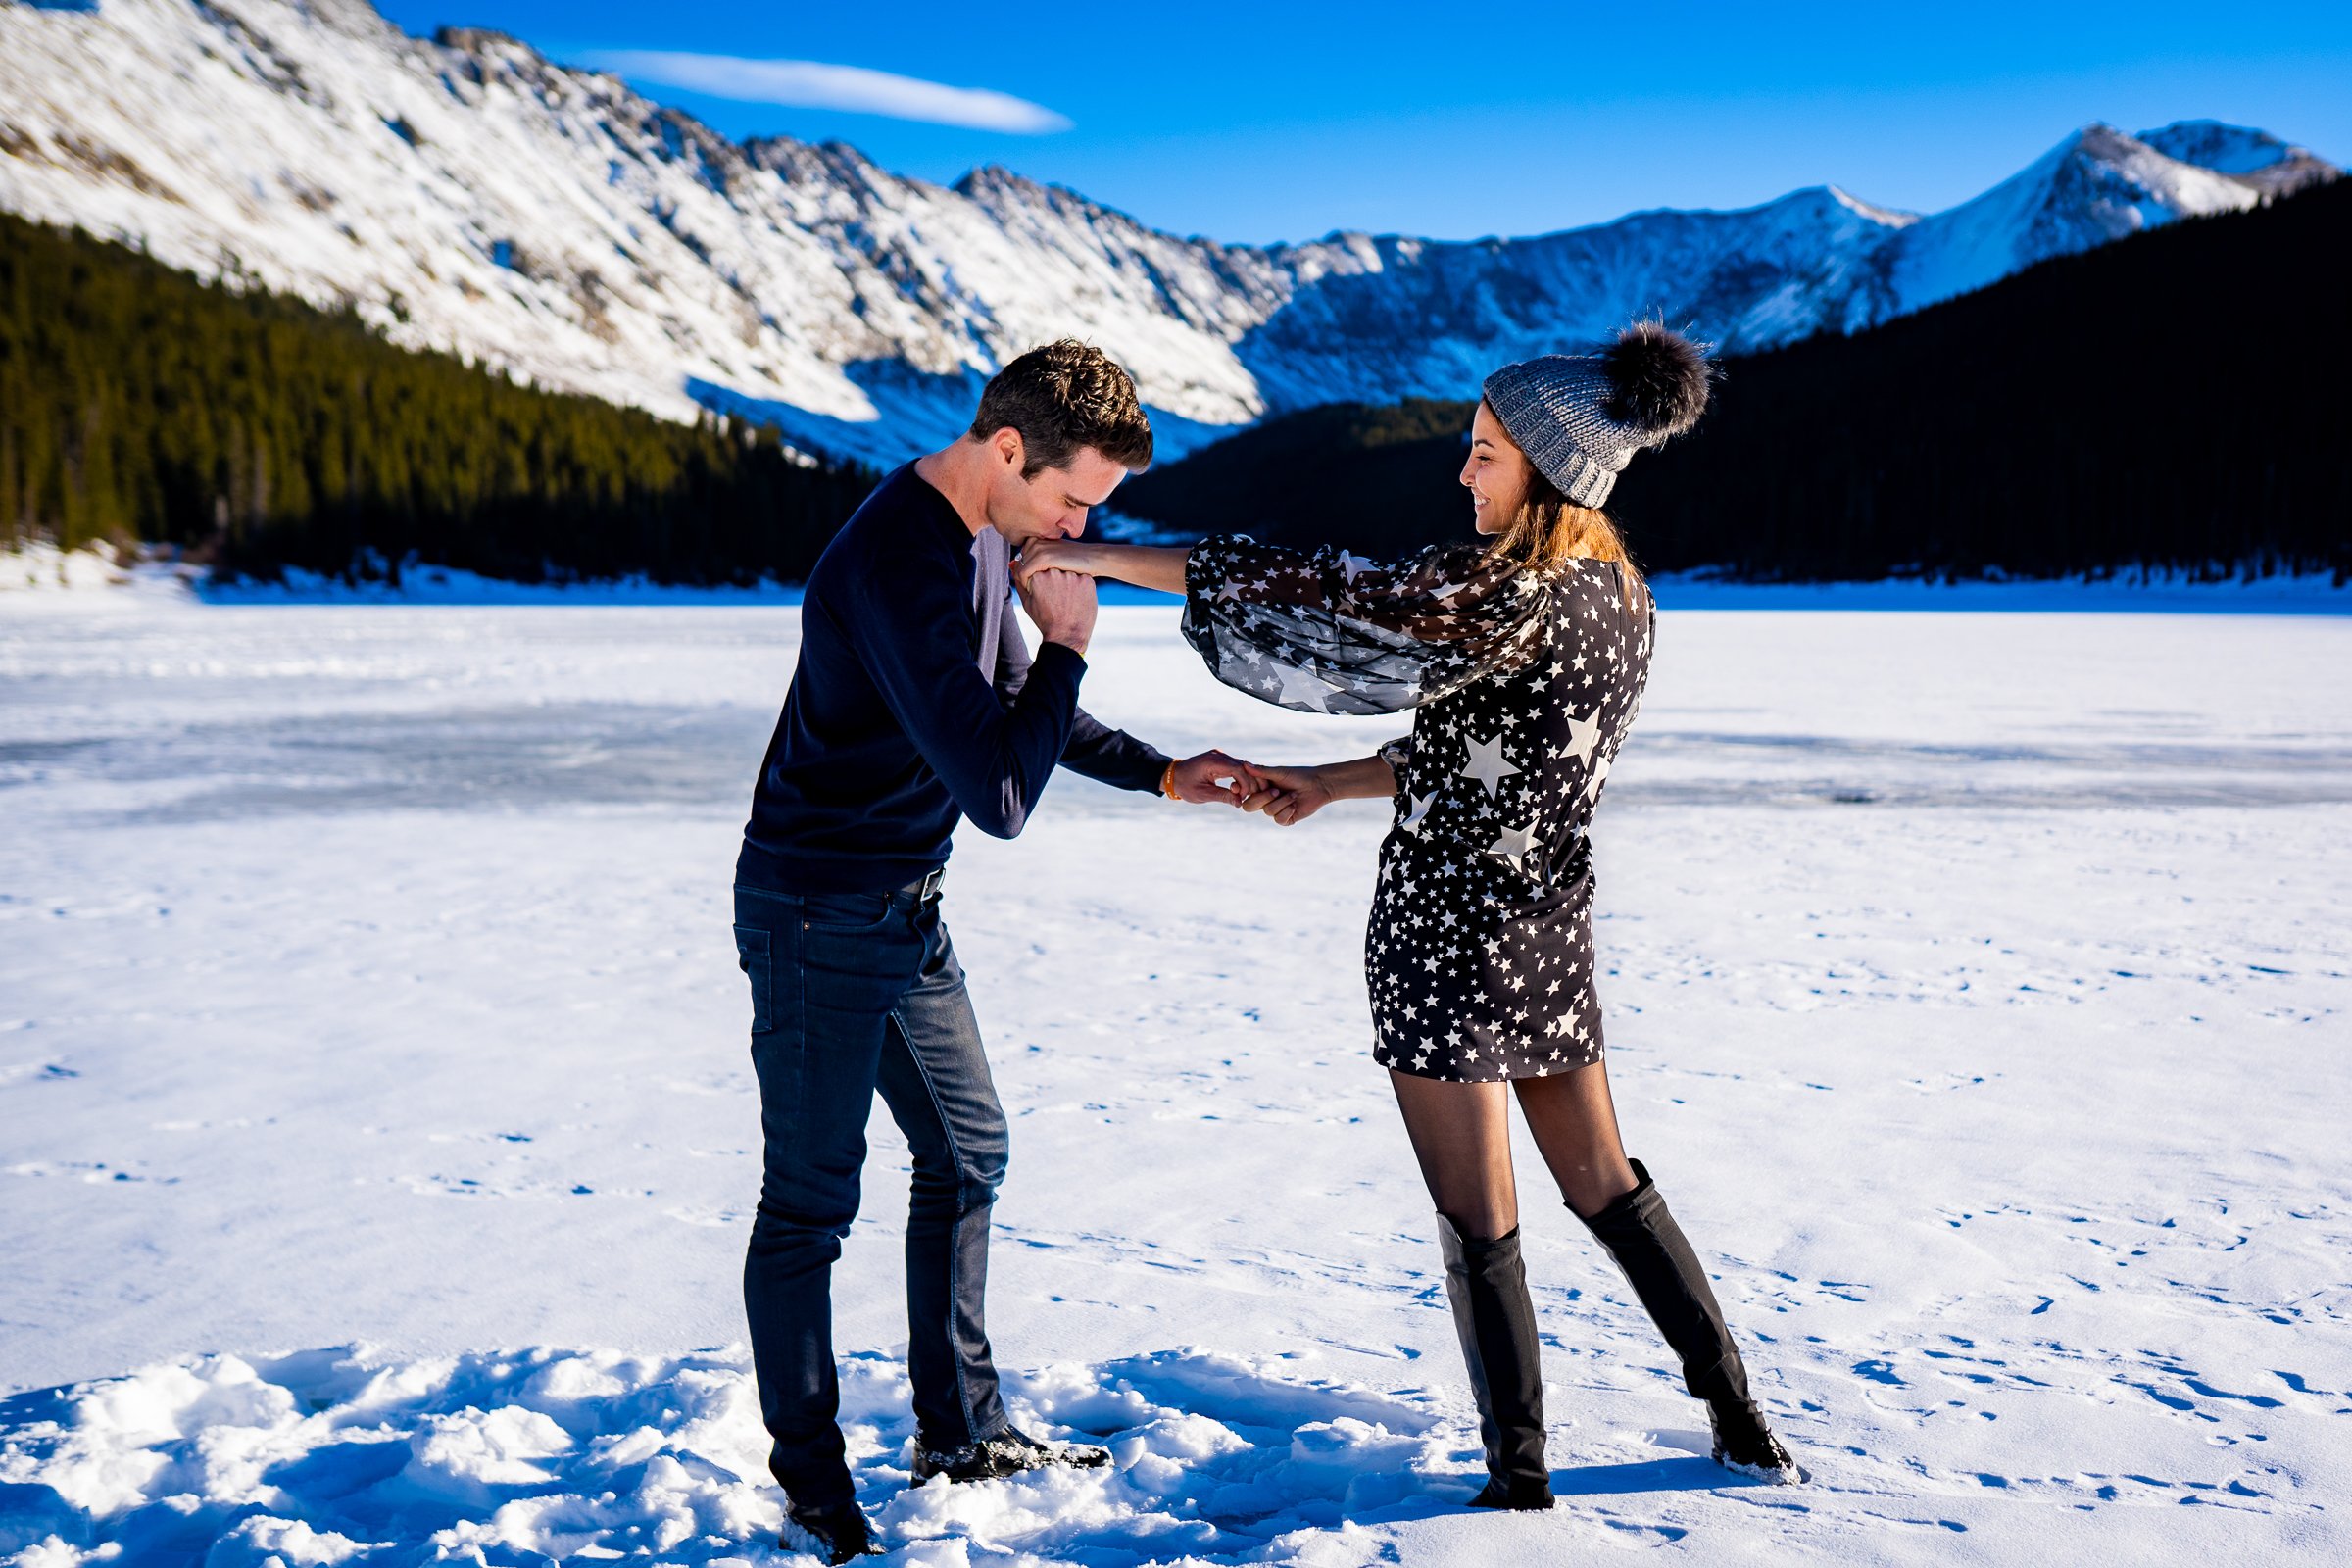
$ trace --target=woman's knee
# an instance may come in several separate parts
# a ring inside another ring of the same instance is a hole
[[[1581,1218],[1590,1219],[1637,1188],[1638,1179],[1616,1139],[1610,1138],[1597,1141],[1571,1158],[1548,1162],[1565,1203]]]
[[[1604,1070],[1598,1063],[1556,1078],[1522,1081],[1518,1086],[1522,1110],[1544,1163],[1568,1207],[1588,1219],[1638,1185],[1623,1150]]]
[[[1590,1220],[1636,1188],[1637,1183],[1629,1168],[1616,1173],[1592,1168],[1559,1180],[1563,1200],[1580,1218]]]
[[[1491,1242],[1508,1235],[1519,1225],[1519,1219],[1514,1195],[1490,1195],[1483,1200],[1464,1201],[1459,1200],[1438,1202],[1439,1211],[1466,1242]]]
[[[1392,1072],[1399,1108],[1433,1204],[1466,1240],[1495,1240],[1517,1225],[1516,1193],[1509,1152],[1506,1092],[1500,1084],[1440,1083]]]

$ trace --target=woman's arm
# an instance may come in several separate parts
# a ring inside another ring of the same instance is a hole
[[[1188,549],[1123,545],[1095,541],[1058,539],[1035,541],[1024,548],[1017,570],[1023,577],[1035,570],[1063,569],[1123,581],[1141,587],[1181,595],[1186,591],[1185,570]]]
[[[1259,766],[1255,770],[1261,787],[1243,803],[1245,809],[1264,812],[1283,825],[1290,825],[1312,814],[1331,801],[1345,799],[1388,799],[1396,793],[1396,776],[1388,760],[1378,755],[1315,766],[1291,768]]]
[[[1221,534],[1194,545],[1185,564],[1187,606],[1180,629],[1218,680],[1242,692],[1296,711],[1348,714],[1394,713],[1443,696],[1483,675],[1522,668],[1544,646],[1544,612],[1550,601],[1539,577],[1469,544],[1439,545],[1405,561],[1385,565],[1327,545],[1306,553],[1259,544],[1245,536]]]

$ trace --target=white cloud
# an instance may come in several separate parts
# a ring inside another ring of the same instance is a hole
[[[1032,102],[993,90],[956,87],[862,68],[804,61],[760,59],[652,50],[589,51],[588,63],[621,75],[741,101],[851,111],[906,120],[1030,134],[1054,132],[1072,128],[1068,118]]]

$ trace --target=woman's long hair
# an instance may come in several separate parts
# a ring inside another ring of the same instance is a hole
[[[1637,611],[1646,590],[1642,574],[1614,522],[1603,511],[1574,504],[1545,476],[1529,462],[1527,488],[1516,515],[1490,547],[1488,555],[1512,560],[1519,567],[1550,575],[1572,559],[1582,558],[1620,564],[1626,610]]]

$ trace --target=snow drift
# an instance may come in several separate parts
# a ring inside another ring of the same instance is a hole
[[[35,1568],[172,1553],[231,1566],[653,1557],[670,1564],[763,1558],[782,1522],[748,1365],[732,1350],[666,1356],[545,1348],[410,1361],[358,1348],[258,1357],[211,1356],[0,1403],[0,1552]],[[903,1363],[874,1353],[851,1357],[843,1368],[843,1423],[864,1499],[902,1561],[959,1562],[1049,1553],[1100,1563],[1332,1561],[1301,1549],[1347,1516],[1380,1521],[1460,1504],[1476,1434],[1431,1401],[1259,1371],[1233,1356],[1171,1351],[1098,1367],[1066,1366],[1016,1379],[1008,1390],[1016,1415],[1038,1432],[1090,1434],[1113,1447],[1111,1470],[1052,1472],[983,1486],[907,1488],[912,1423]]]

